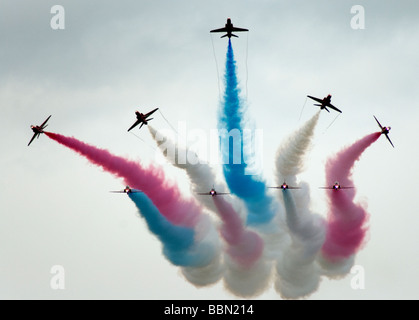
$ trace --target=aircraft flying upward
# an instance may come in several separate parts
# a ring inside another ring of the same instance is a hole
[[[141,126],[138,128],[140,129],[144,124],[146,125],[149,123],[147,122],[151,120],[154,118],[147,118],[151,115],[157,110],[159,109],[157,108],[155,108],[155,109],[145,114],[141,113],[138,111],[135,112],[137,119],[137,120],[128,130],[128,132],[136,126],[141,123]]]
[[[123,190],[119,191],[109,191],[112,193],[137,193],[141,192],[141,191],[133,189],[128,186],[126,186]]]
[[[247,29],[235,27],[232,25],[230,17],[229,19],[228,17],[227,22],[223,28],[215,29],[210,31],[211,33],[218,32],[226,32],[226,34],[220,37],[222,38],[228,36],[226,37],[231,38],[231,36],[235,37],[239,37],[231,32],[239,32],[250,31]]]
[[[268,188],[280,189],[284,189],[282,190],[289,189],[302,189],[299,187],[291,187],[284,181],[282,185],[280,186],[270,187]]]
[[[379,126],[381,130],[381,134],[384,134],[390,143],[393,147],[394,149],[394,146],[388,135],[391,128],[392,127],[383,127],[380,123],[374,115],[374,117]]]
[[[44,130],[47,126],[47,122],[51,116],[51,115],[39,126],[32,125],[30,126],[34,134],[31,139],[27,146],[29,146],[35,138],[36,137],[40,138],[39,137],[41,133],[44,133],[43,129]]]
[[[220,195],[226,195],[231,193],[220,193],[216,192],[216,191],[213,187],[209,192],[201,193],[196,193],[199,195],[209,195],[213,196]]]
[[[317,98],[309,95],[306,97],[308,97],[320,103],[321,104],[313,104],[316,106],[320,106],[320,109],[324,109],[329,112],[331,112],[327,109],[328,107],[340,113],[342,113],[343,112],[331,104],[331,95],[329,94],[328,96],[323,98],[324,99]]]
[[[334,190],[345,189],[351,189],[355,187],[345,187],[340,185],[339,182],[336,181],[332,186],[328,187],[319,187],[322,189],[330,189]]]

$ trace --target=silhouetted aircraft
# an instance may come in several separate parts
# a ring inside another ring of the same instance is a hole
[[[374,117],[378,124],[381,130],[381,134],[384,134],[390,143],[393,147],[394,149],[394,146],[390,139],[388,135],[391,128],[392,127],[383,127],[380,123],[375,116]]]
[[[134,190],[128,186],[126,186],[123,190],[119,191],[109,191],[112,193],[138,193],[142,191],[136,190],[134,188]]]
[[[284,180],[284,182],[281,186],[271,187],[268,188],[282,189],[284,190],[287,189],[302,189],[299,187],[290,187]]]
[[[201,193],[196,193],[199,195],[209,195],[213,196],[220,195],[226,195],[231,193],[220,193],[216,192],[216,191],[213,187],[209,192]]]
[[[226,37],[231,38],[231,36],[237,37],[239,37],[231,32],[237,32],[250,31],[247,29],[235,27],[232,25],[230,17],[229,19],[228,17],[227,22],[223,28],[215,29],[210,31],[211,33],[218,32],[226,32],[226,34],[220,37],[222,38],[228,36]]]
[[[34,134],[31,139],[27,146],[29,146],[33,140],[37,137],[39,138],[40,134],[45,132],[43,131],[47,126],[47,122],[51,116],[51,114],[40,126],[36,126],[32,125],[30,126]]]
[[[336,181],[332,186],[328,187],[319,187],[322,189],[330,189],[334,190],[345,189],[350,189],[355,187],[345,187],[340,185],[339,182]]]
[[[328,96],[322,99],[318,98],[309,95],[306,97],[308,97],[320,103],[321,104],[313,104],[316,106],[320,106],[321,109],[325,109],[326,111],[331,112],[326,108],[328,107],[335,110],[336,111],[341,113],[343,112],[331,104],[331,95],[329,94]]]
[[[139,129],[145,124],[146,125],[149,123],[147,122],[153,119],[153,118],[148,119],[149,116],[155,112],[159,108],[155,108],[155,109],[145,114],[141,113],[137,111],[135,112],[137,119],[137,121],[127,130],[129,131],[139,124],[141,123],[141,125]]]

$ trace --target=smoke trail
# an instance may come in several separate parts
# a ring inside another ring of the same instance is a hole
[[[262,261],[262,257],[264,246],[262,238],[255,232],[246,229],[243,220],[243,215],[239,214],[237,210],[243,209],[236,202],[234,207],[226,198],[219,196],[214,197],[202,195],[197,197],[202,204],[220,217],[222,222],[220,228],[220,233],[227,245],[226,250],[225,286],[230,291],[236,295],[248,297],[260,293],[266,286],[270,278],[271,270],[266,262]],[[192,152],[189,148],[183,149],[178,146],[167,137],[156,131],[153,127],[149,126],[150,132],[156,141],[159,147],[170,162],[177,167],[185,170],[191,181],[191,188],[194,193],[205,191],[202,186],[214,185],[216,190],[226,190],[216,180],[215,175],[212,169],[208,164],[201,161],[196,154],[192,155],[194,159],[199,159],[196,163],[192,164],[187,161],[181,165],[179,162],[179,154],[188,155]],[[195,273],[196,269],[191,272]],[[182,158],[190,158],[186,156]]]
[[[225,260],[226,266],[224,280],[225,287],[230,291],[236,295],[244,297],[249,297],[257,295],[261,293],[266,289],[270,279],[271,273],[271,264],[265,261],[263,254],[264,244],[262,238],[254,231],[249,230],[245,228],[243,221],[230,203],[225,200],[222,196],[214,196],[213,199],[223,223],[220,232],[227,245]]]
[[[214,247],[212,244],[203,243],[195,244],[195,233],[194,229],[171,224],[158,210],[156,206],[152,202],[143,192],[129,193],[127,194],[137,207],[142,217],[146,220],[149,230],[159,238],[163,246],[163,253],[166,258],[175,265],[182,266],[206,266],[211,262],[211,258],[215,256]]]
[[[246,268],[250,268],[257,260],[261,258],[263,251],[263,240],[256,232],[245,229],[241,218],[231,205],[221,196],[214,196],[213,199],[214,203],[223,222],[221,229],[221,234],[228,245],[227,252],[237,263]]]
[[[185,199],[175,184],[166,180],[162,169],[155,167],[143,168],[140,163],[128,160],[111,154],[109,151],[92,146],[78,140],[72,137],[67,137],[56,133],[44,132],[48,137],[69,148],[88,159],[92,163],[99,166],[118,177],[123,178],[126,184],[145,192],[161,212],[171,223],[188,227],[192,227],[196,225],[202,209],[196,202],[191,199]]]
[[[227,192],[227,186],[217,180],[214,170],[206,163],[200,159],[196,153],[188,148],[183,148],[173,142],[169,137],[165,136],[150,125],[148,125],[150,133],[165,157],[170,163],[179,168],[186,171],[191,183],[191,190],[198,200],[202,204],[209,210],[215,213],[217,210],[211,197],[196,195],[200,193],[209,191],[212,187],[219,192]],[[195,159],[195,163],[190,163],[187,159],[191,158]],[[179,161],[180,157],[179,154],[187,161]],[[235,202],[235,206],[239,206],[236,200]]]
[[[181,271],[189,281],[196,285],[206,285],[216,282],[221,278],[223,270],[220,264],[220,250],[218,238],[214,236],[214,225],[207,215],[201,213],[202,207],[192,200],[184,199],[175,185],[166,181],[162,170],[155,167],[143,168],[140,164],[111,154],[106,150],[100,149],[89,145],[76,139],[49,132],[44,132],[47,136],[87,158],[90,162],[119,177],[123,178],[126,184],[141,190],[148,195],[149,201],[145,198],[141,199],[141,194],[133,193],[131,198],[145,217],[151,231],[159,237],[163,244],[163,253],[172,263],[184,266]],[[193,244],[191,244],[191,236],[193,236]],[[164,218],[158,215],[163,214]],[[207,272],[202,273],[203,269]]]
[[[309,189],[307,183],[301,183],[298,190],[285,189],[281,191],[286,213],[286,222],[290,233],[291,241],[285,251],[284,257],[277,259],[276,271],[278,276],[275,283],[275,287],[282,297],[289,299],[304,297],[317,290],[321,278],[314,260],[324,241],[324,222],[321,216],[310,211],[310,202]],[[279,186],[285,181],[291,186],[297,186],[297,175],[303,170],[305,157],[310,146],[316,124],[319,118],[320,112],[317,113],[283,143],[277,151],[276,160],[276,181]]]
[[[277,208],[271,196],[267,194],[266,186],[263,180],[257,180],[255,176],[247,174],[248,164],[255,162],[255,152],[247,152],[250,146],[243,141],[245,137],[243,127],[246,125],[243,116],[246,111],[239,97],[240,91],[238,84],[236,73],[236,66],[231,41],[229,41],[226,60],[225,81],[226,85],[224,97],[219,116],[219,129],[222,146],[223,164],[223,171],[228,186],[232,193],[238,196],[244,201],[248,211],[248,217],[247,224],[254,225],[264,224],[270,222],[276,213]],[[230,147],[230,135],[234,139]]]
[[[329,202],[329,211],[328,215],[326,239],[321,251],[322,255],[323,261],[327,262],[338,263],[351,258],[360,248],[363,243],[367,227],[366,223],[368,216],[365,205],[354,203],[356,188],[336,191],[331,189],[327,194]],[[336,155],[328,159],[326,166],[326,180],[328,184],[337,181],[343,186],[353,186],[352,173],[353,168],[356,162],[367,148],[380,137],[380,132],[368,135],[341,151]]]
[[[262,293],[268,286],[271,276],[272,265],[263,258],[263,252],[264,244],[262,238],[254,231],[245,229],[243,221],[239,216],[230,203],[220,196],[213,197],[213,199],[223,223],[221,227],[221,234],[226,243],[225,267],[224,284],[227,289],[234,294],[243,297],[251,297]]]

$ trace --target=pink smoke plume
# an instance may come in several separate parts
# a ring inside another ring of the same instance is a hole
[[[354,203],[355,192],[355,188],[351,189],[333,190],[328,190],[329,204],[329,208],[326,238],[322,248],[323,256],[329,260],[333,261],[349,257],[358,251],[363,242],[367,229],[366,223],[368,218],[367,210],[360,204]],[[380,137],[381,133],[377,132],[369,135],[359,140],[352,145],[344,149],[334,156],[328,159],[326,166],[326,181],[330,184],[338,181],[341,186],[353,186],[352,171],[355,163],[367,148]]]
[[[191,227],[195,226],[199,219],[199,215],[203,208],[192,199],[187,199],[183,198],[181,192],[174,183],[165,179],[164,173],[162,169],[154,166],[144,168],[140,163],[125,159],[118,156],[112,155],[109,151],[92,146],[78,140],[72,137],[67,137],[59,134],[48,132],[44,132],[48,137],[69,148],[88,159],[92,163],[103,168],[106,171],[118,177],[123,178],[126,184],[137,189],[141,190],[148,196],[163,215],[173,224]]]
[[[221,229],[221,234],[228,245],[227,251],[231,258],[241,265],[247,268],[250,267],[262,256],[264,245],[262,238],[255,232],[245,229],[243,222],[240,217],[231,204],[220,196],[214,196],[213,200],[219,214],[223,222]]]

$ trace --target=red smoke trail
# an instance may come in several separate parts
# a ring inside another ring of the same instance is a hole
[[[362,205],[353,203],[355,195],[355,188],[352,189],[328,190],[329,202],[330,209],[329,209],[326,239],[322,248],[322,252],[325,257],[332,261],[342,258],[347,258],[357,252],[362,244],[367,230],[366,222],[368,217],[366,210]],[[377,132],[369,135],[356,142],[333,157],[329,158],[326,164],[326,179],[327,183],[331,184],[337,181],[343,186],[353,186],[352,175],[352,170],[355,163],[367,148],[380,137],[381,133]]]
[[[264,245],[262,238],[255,232],[244,229],[244,225],[241,219],[230,203],[229,203],[219,196],[214,196],[213,199],[221,218],[223,222],[221,233],[228,245],[227,251],[232,259],[239,263],[241,266],[250,267],[262,256]]]
[[[78,140],[72,137],[67,137],[62,135],[49,132],[44,132],[48,137],[69,148],[88,159],[92,163],[101,167],[106,171],[113,174],[118,177],[123,178],[126,184],[134,188],[142,190],[148,196],[163,215],[173,224],[191,227],[195,226],[197,222],[202,208],[197,203],[192,200],[188,200],[183,198],[180,191],[174,183],[166,180],[162,169],[151,165],[149,168],[144,168],[140,163],[128,160],[111,154],[109,151],[92,146]]]

